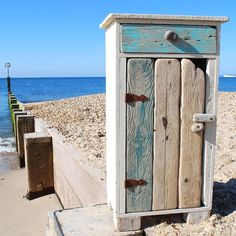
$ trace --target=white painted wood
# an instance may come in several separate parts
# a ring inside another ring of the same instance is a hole
[[[196,133],[197,132],[204,130],[204,125],[201,123],[194,123],[191,127],[191,131]]]
[[[204,140],[203,169],[203,181],[202,198],[202,202],[207,206],[211,206],[212,199],[213,185],[214,160],[215,143],[216,135],[216,119],[214,122],[205,124]],[[216,60],[208,60],[207,62],[206,75],[206,87],[205,108],[205,112],[207,113],[211,113],[216,114],[215,105],[216,107],[216,87],[215,89],[216,83]]]
[[[200,212],[197,212],[184,214],[184,216],[186,223],[191,224],[199,224],[201,223],[210,217],[210,211],[204,211]]]
[[[213,55],[207,54],[167,54],[169,53],[163,54],[158,54],[142,53],[143,54],[138,54],[138,57],[141,58],[174,58],[197,58],[201,59],[204,58],[208,59],[211,58],[215,59],[216,57],[216,55],[214,53]],[[120,51],[119,56],[122,57],[133,58],[137,58],[137,54],[135,53],[121,53]]]
[[[218,37],[217,46],[217,56],[215,61],[215,65],[213,66],[212,71],[215,71],[215,75],[216,76],[212,75],[214,79],[213,100],[213,114],[215,114],[217,118],[218,106],[218,94],[219,78],[219,74],[220,48],[220,37],[221,27],[219,24],[217,27],[217,39]],[[207,167],[206,168],[210,167],[209,168],[209,174],[210,172],[209,179],[209,183],[210,183],[208,187],[209,188],[208,193],[208,205],[211,209],[212,207],[213,188],[214,178],[214,173],[215,159],[216,139],[216,122],[212,129],[211,139],[212,145],[209,147],[213,150],[211,150],[210,166]]]
[[[124,182],[126,178],[126,126],[126,105],[125,101],[126,87],[126,73],[127,75],[126,69],[127,65],[126,62],[126,58],[120,58],[120,69],[119,90],[120,88],[119,94],[120,100],[119,98],[120,103],[119,107],[119,128],[120,126],[119,133],[119,147],[120,145],[119,152],[119,156],[117,157],[119,161],[118,172],[119,170],[119,180],[120,178],[118,194],[119,192],[119,205],[120,203],[119,213],[125,213],[125,209],[126,197],[125,193]]]
[[[132,22],[138,21],[140,24],[144,20],[149,22],[149,23],[154,21],[155,20],[159,21],[164,20],[168,21],[170,23],[174,24],[178,24],[180,20],[180,22],[184,22],[187,24],[192,24],[195,22],[199,22],[203,23],[205,22],[210,25],[212,21],[213,22],[220,24],[218,23],[223,23],[228,21],[229,19],[228,17],[218,16],[220,17],[204,16],[193,16],[169,15],[149,14],[120,14],[110,13],[104,20],[100,25],[100,28],[104,28],[105,29],[115,21],[119,21],[123,20],[125,22],[133,21]]]
[[[152,24],[170,24],[187,25],[209,25],[215,27],[216,27],[221,23],[214,21],[209,22],[203,21],[191,21],[177,20],[174,22],[169,21],[171,20],[152,20]],[[126,23],[133,24],[145,24],[149,23],[150,25],[150,20],[140,19],[139,20],[133,19],[135,20],[130,19],[126,20],[124,19],[120,19],[116,21],[120,24]]]
[[[199,207],[195,208],[189,208],[175,209],[171,209],[155,211],[144,212],[132,213],[120,214],[119,217],[130,217],[147,216],[160,215],[177,214],[186,213],[195,212],[208,211],[210,210],[209,207]]]
[[[106,145],[107,179],[107,201],[114,211],[116,212],[119,201],[116,196],[117,192],[117,178],[119,178],[117,175],[118,170],[117,167],[117,154],[119,145],[118,141],[118,137],[119,107],[119,93],[117,93],[118,89],[118,75],[119,77],[118,64],[117,66],[119,60],[117,56],[117,43],[118,45],[117,36],[117,30],[119,26],[115,23],[108,28],[106,32],[106,141]]]
[[[193,114],[193,122],[199,122],[203,123],[210,122],[215,122],[216,118],[217,117],[213,114],[207,114],[195,113],[197,114]]]

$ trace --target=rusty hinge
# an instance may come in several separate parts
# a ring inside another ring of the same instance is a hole
[[[148,98],[144,95],[136,95],[131,93],[127,93],[125,98],[125,102],[127,103],[140,101],[143,102],[148,100]]]
[[[135,179],[126,179],[124,183],[126,189],[127,188],[141,186],[145,185],[148,183],[142,179],[137,180]]]

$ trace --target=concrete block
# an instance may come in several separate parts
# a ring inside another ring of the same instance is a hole
[[[44,195],[49,194],[54,192],[53,171],[53,164],[52,141],[52,137],[43,133],[30,133],[24,134],[25,152],[25,157],[26,169],[28,188],[27,198],[30,200]]]
[[[16,143],[19,157],[20,165],[20,167],[24,167],[25,165],[24,145],[24,134],[28,133],[32,133],[35,132],[34,117],[33,115],[20,115],[16,117],[16,123],[17,129],[16,127],[17,133],[16,132],[17,139],[17,143]]]
[[[101,205],[93,205],[82,208],[76,208],[59,211],[53,212],[55,213],[50,215],[55,219],[51,219],[50,230],[55,232],[57,231],[57,235],[61,235],[58,232],[65,236],[79,235],[88,236],[95,236],[99,235],[106,236],[139,236],[143,235],[143,230],[124,232],[117,232],[113,223],[113,214],[112,210],[108,208],[107,204],[103,204]]]

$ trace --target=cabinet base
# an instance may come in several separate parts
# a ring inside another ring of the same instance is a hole
[[[131,231],[136,231],[141,229],[141,217],[127,217],[117,218],[115,215],[114,218],[114,223],[116,230],[120,232]]]

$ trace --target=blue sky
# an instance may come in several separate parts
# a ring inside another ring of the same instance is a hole
[[[236,73],[236,62],[235,58],[236,54],[236,0],[180,0],[176,1],[172,0],[106,0],[95,1],[89,0],[84,1],[76,0],[42,0],[38,1],[30,0],[1,0],[0,5],[0,77],[6,77],[6,71],[3,64],[8,61],[12,63],[11,74],[12,77],[66,76],[105,76],[105,31],[98,26],[109,13],[136,13],[159,14],[194,15],[229,16],[231,21],[222,25],[220,74]]]

